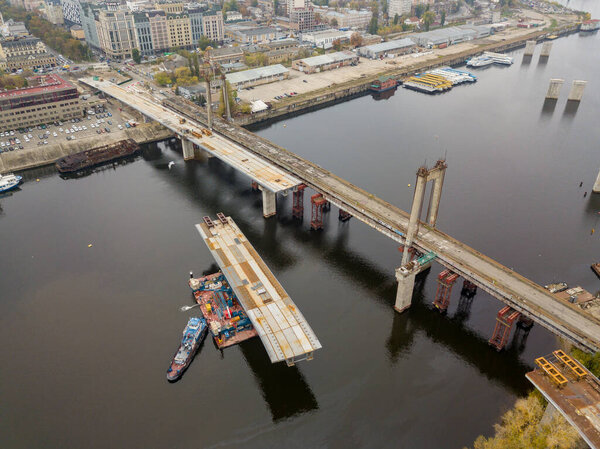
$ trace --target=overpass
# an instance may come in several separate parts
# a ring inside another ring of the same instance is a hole
[[[299,184],[303,184],[321,193],[326,200],[395,241],[424,253],[435,253],[440,264],[503,302],[516,312],[531,319],[557,335],[588,351],[600,351],[600,321],[575,305],[561,301],[542,287],[476,250],[435,228],[436,210],[430,211],[427,223],[415,219],[420,213],[420,202],[416,215],[414,202],[412,215],[335,175],[323,168],[242,128],[219,119],[215,119],[211,137],[196,142],[201,148],[237,168],[230,160],[220,155],[226,152],[226,148],[252,155],[257,162],[262,161],[272,170],[278,170],[287,184],[278,190],[285,193],[296,190]],[[189,136],[183,131],[176,131],[181,118],[201,126],[207,126],[206,114],[192,104],[167,100],[160,106],[151,100],[130,93],[112,83],[83,79],[82,82],[107,94],[175,130],[184,141]],[[403,310],[410,305],[415,274],[419,271],[409,262],[395,272],[399,283],[396,304],[396,310]],[[433,170],[417,171],[417,188],[430,180],[443,179],[442,166],[436,166]],[[274,203],[265,209],[265,201],[271,201],[276,192],[269,196],[264,194],[267,187],[258,171],[252,172],[240,169],[263,187],[263,211],[274,213]],[[417,191],[414,197],[422,201],[422,194]],[[441,196],[441,182],[438,190]]]

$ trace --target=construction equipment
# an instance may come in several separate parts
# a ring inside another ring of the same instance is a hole
[[[588,374],[578,362],[568,355],[561,350],[552,351],[553,353],[559,361],[565,365],[571,370],[578,380],[585,378]]]
[[[535,360],[535,362],[550,378],[560,388],[568,383],[567,379],[563,376],[553,364],[549,362],[543,357],[540,357]]]

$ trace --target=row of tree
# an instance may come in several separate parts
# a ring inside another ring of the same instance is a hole
[[[27,87],[27,81],[24,76],[3,74],[0,70],[0,90],[2,89],[11,90],[17,88]]]
[[[70,33],[63,29],[42,18],[35,12],[29,12],[21,8],[14,7],[9,5],[6,0],[0,0],[0,6],[4,19],[13,19],[17,21],[23,22],[31,34],[41,39],[50,47],[70,59],[76,61],[89,61],[93,59],[93,55],[88,46],[73,37]]]

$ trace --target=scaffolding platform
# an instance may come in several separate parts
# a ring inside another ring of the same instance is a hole
[[[285,361],[290,367],[299,361],[312,359],[315,351],[322,347],[318,339],[302,314],[259,255],[231,218],[218,213],[216,221],[205,216],[202,223],[195,226],[202,237],[258,334],[272,363]]]

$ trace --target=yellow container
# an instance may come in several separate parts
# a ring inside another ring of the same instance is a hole
[[[207,303],[206,306],[206,310],[209,314],[210,313],[212,309],[210,304]]]
[[[240,320],[240,316],[236,316],[231,319],[231,323],[232,323],[236,322]]]

